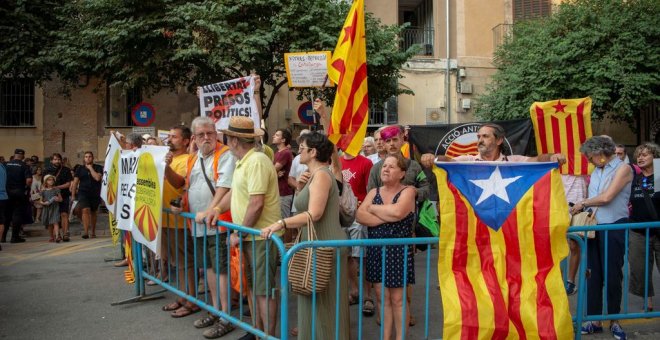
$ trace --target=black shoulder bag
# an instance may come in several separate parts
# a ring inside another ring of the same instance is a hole
[[[205,171],[205,167],[203,157],[199,157],[203,174],[207,184],[213,196],[215,196],[215,190],[212,184]]]

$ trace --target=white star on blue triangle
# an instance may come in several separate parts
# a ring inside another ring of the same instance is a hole
[[[491,228],[495,230],[499,230],[519,201],[534,184],[551,170],[558,167],[557,163],[545,163],[535,162],[521,163],[499,162],[439,162],[435,164],[446,171],[449,181],[469,202],[478,218]]]

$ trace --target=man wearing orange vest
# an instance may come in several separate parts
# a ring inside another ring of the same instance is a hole
[[[217,304],[217,298],[219,294],[222,310],[229,314],[229,305],[227,299],[228,282],[227,233],[225,228],[218,228],[212,223],[207,223],[208,212],[229,192],[236,161],[235,157],[229,152],[229,148],[219,141],[214,121],[208,117],[197,117],[192,121],[191,128],[198,151],[188,159],[186,176],[187,194],[184,198],[183,209],[196,214],[195,222],[191,227],[191,231],[197,250],[196,258],[198,267],[206,267],[206,277],[215,309],[221,309]],[[209,314],[193,323],[198,328],[213,326],[202,334],[207,338],[217,338],[230,332],[235,328],[228,321],[219,319],[213,315]],[[227,212],[216,218],[225,221],[231,221],[231,213]],[[216,278],[219,284],[220,294],[216,288]],[[184,316],[196,311],[192,310],[188,313],[183,312]],[[215,261],[217,255],[219,261]]]

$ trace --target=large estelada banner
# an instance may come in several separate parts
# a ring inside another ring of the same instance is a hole
[[[200,111],[200,115],[210,117],[215,121],[217,130],[227,129],[230,118],[234,116],[240,116],[252,118],[256,127],[260,127],[260,117],[254,97],[254,76],[250,76],[202,86],[198,88]]]
[[[446,124],[440,125],[416,125],[410,126],[409,135],[409,140],[417,152],[422,153],[432,153],[436,155],[445,155],[452,158],[461,155],[475,155],[479,153],[477,148],[478,140],[477,135],[479,128],[487,122],[471,122],[469,123]],[[525,155],[529,155],[535,151],[534,144],[534,133],[532,123],[529,119],[518,119],[520,120],[497,121],[492,122],[504,127],[505,135],[504,147],[511,151],[510,154]]]
[[[116,209],[117,227],[123,230],[130,231],[136,241],[147,246],[158,255],[159,253],[159,241],[162,222],[162,195],[165,166],[164,159],[169,149],[164,146],[145,146],[134,151],[130,150],[121,151],[119,170],[119,179],[118,200]]]
[[[102,180],[101,197],[105,203],[109,213],[109,223],[113,244],[116,245],[119,238],[119,231],[117,228],[117,222],[115,218],[119,178],[118,174],[120,153],[121,153],[121,147],[115,135],[111,133],[105,155],[104,170]]]

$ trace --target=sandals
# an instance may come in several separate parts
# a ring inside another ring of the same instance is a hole
[[[200,319],[196,320],[195,320],[193,324],[195,328],[205,328],[211,326],[216,323],[219,319],[217,316],[211,314],[207,314],[206,316]]]
[[[208,339],[213,339],[221,337],[229,333],[235,329],[234,325],[228,322],[223,320],[219,320],[213,327],[203,332],[203,336]]]
[[[174,311],[182,307],[182,304],[177,301],[175,301],[173,302],[163,306],[161,309],[163,311]]]
[[[88,239],[89,238],[88,234],[83,234],[82,237],[82,239]]]
[[[365,299],[363,303],[363,305],[362,312],[364,316],[369,317],[373,316],[375,312],[375,306],[373,300],[369,299]]]
[[[199,307],[194,305],[190,307],[184,305],[179,308],[171,313],[169,314],[174,318],[180,318],[185,317],[198,312],[201,311],[201,307],[200,309]]]
[[[63,240],[64,242],[68,242],[70,241],[70,237],[69,232],[65,232],[67,233],[64,233]]]
[[[359,303],[359,297],[354,295],[349,295],[349,305],[354,305]]]
[[[57,243],[63,242],[62,241],[62,237],[58,236],[55,241]]]

